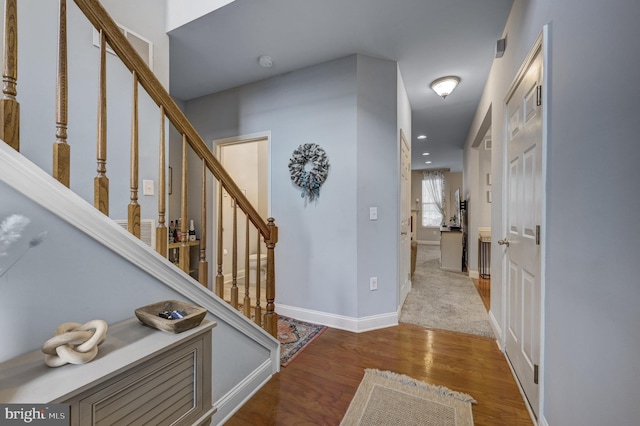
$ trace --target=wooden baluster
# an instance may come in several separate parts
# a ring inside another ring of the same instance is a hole
[[[264,319],[264,329],[273,336],[277,338],[277,321],[278,317],[275,311],[275,306],[274,302],[275,298],[275,246],[278,240],[278,228],[275,224],[274,218],[268,218],[267,226],[269,227],[270,231],[269,238],[266,242],[267,246],[267,260],[266,283],[266,296],[267,302],[266,311]]]
[[[201,203],[202,201],[201,210],[201,225],[200,248],[200,255],[198,273],[199,281],[204,287],[208,288],[208,263],[206,259],[206,220],[207,216],[206,214],[207,184],[207,171],[206,162],[203,158],[202,163],[202,186]]]
[[[107,128],[106,87],[106,38],[104,32],[100,31],[100,59],[99,82],[98,118],[97,131],[97,171],[98,175],[94,178],[94,206],[105,215],[109,216],[109,180],[106,175],[107,145]]]
[[[256,272],[256,293],[255,297],[256,301],[255,312],[255,317],[254,321],[258,326],[262,326],[261,296],[261,280],[260,282],[261,274],[261,235],[258,229],[257,236],[257,249]]]
[[[188,245],[188,228],[187,224],[188,220],[188,212],[187,193],[188,187],[187,183],[188,177],[187,163],[188,146],[187,137],[183,133],[182,160],[182,169],[181,202],[181,218],[180,223],[181,227],[182,243],[180,250],[180,256],[179,263],[183,271],[188,274],[190,270],[190,249]]]
[[[218,219],[217,242],[217,264],[216,287],[216,293],[220,298],[224,298],[224,277],[222,272],[223,252],[223,211],[222,207],[223,195],[223,188],[221,183],[218,184]]]
[[[234,199],[233,210],[232,250],[232,277],[231,300],[231,304],[236,310],[238,307],[238,297],[237,274],[237,230],[237,200]]]
[[[4,32],[3,55],[3,95],[0,101],[0,118],[2,122],[0,125],[0,138],[17,151],[20,150],[19,132],[20,116],[20,106],[16,99],[17,93],[18,47],[17,10],[16,0],[5,0]]]
[[[66,0],[60,0],[59,11],[58,53],[58,62],[56,92],[56,140],[53,146],[53,164],[52,173],[53,177],[66,186],[70,187],[70,147],[67,143],[68,89],[67,56],[67,40],[66,7]]]
[[[250,223],[248,214],[246,216],[245,239],[245,294],[243,304],[243,312],[246,317],[250,318],[251,314],[251,308],[250,285],[250,276],[249,257],[250,253],[249,246],[249,233],[250,229],[249,224]]]
[[[128,228],[129,232],[140,239],[140,206],[138,202],[138,180],[139,158],[138,141],[139,143],[138,132],[138,80],[137,73],[133,70],[133,90],[132,113],[131,133],[130,182],[130,202],[128,206]]]
[[[164,257],[168,257],[168,230],[165,223],[166,203],[166,170],[165,147],[165,115],[164,108],[161,104],[160,109],[160,134],[159,157],[159,166],[158,197],[158,225],[156,229],[156,251]]]

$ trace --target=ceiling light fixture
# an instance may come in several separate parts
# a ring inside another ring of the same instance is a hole
[[[418,136],[417,135],[417,139],[422,140],[422,139],[426,139],[427,137],[426,135],[422,134]]]
[[[431,154],[429,152],[425,152],[421,154],[424,156],[427,156]]]
[[[451,93],[460,82],[460,78],[455,76],[447,76],[435,80],[431,83],[430,87],[440,96],[444,99]]]
[[[426,161],[425,164],[430,164],[433,162],[431,161]]]
[[[258,61],[261,67],[268,68],[272,67],[273,65],[273,61],[271,57],[264,55],[263,55],[258,58]]]

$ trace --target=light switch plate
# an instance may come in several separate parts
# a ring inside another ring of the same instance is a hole
[[[378,216],[377,207],[370,207],[370,220],[377,220],[378,218]]]
[[[150,196],[154,195],[154,181],[152,180],[143,180],[143,195],[146,196]]]

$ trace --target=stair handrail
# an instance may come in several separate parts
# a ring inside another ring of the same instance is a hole
[[[97,30],[103,32],[111,49],[116,53],[124,65],[132,72],[137,74],[139,82],[156,104],[163,107],[166,115],[178,131],[186,137],[188,143],[200,159],[204,160],[207,167],[227,191],[241,209],[248,215],[249,219],[260,232],[266,241],[277,239],[277,235],[272,239],[271,231],[274,227],[267,224],[210,150],[202,138],[149,67],[130,44],[111,17],[98,0],[73,0],[78,7]]]

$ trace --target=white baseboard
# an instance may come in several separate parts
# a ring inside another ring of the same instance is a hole
[[[328,326],[329,327],[357,333],[394,326],[398,325],[398,312],[389,313],[360,318],[349,317],[335,314],[284,305],[276,304],[276,312],[299,320]]]
[[[532,408],[528,401],[526,394],[516,374],[513,366],[508,356],[507,357],[505,353],[505,358],[510,369],[515,382],[518,388],[526,408],[534,425],[540,426],[536,418]]]
[[[549,426],[549,424],[546,419],[547,418],[543,416],[542,415],[538,421],[538,426]]]
[[[468,274],[470,278],[475,279],[479,279],[479,273],[476,269],[476,271],[472,270],[468,270]]]
[[[489,312],[489,318],[490,324],[493,330],[495,335],[498,342],[502,342],[502,330],[496,318],[491,310]]]
[[[213,404],[218,410],[212,418],[211,424],[222,425],[230,419],[247,401],[271,379],[272,375],[272,368],[271,361],[267,360],[243,380]]]

